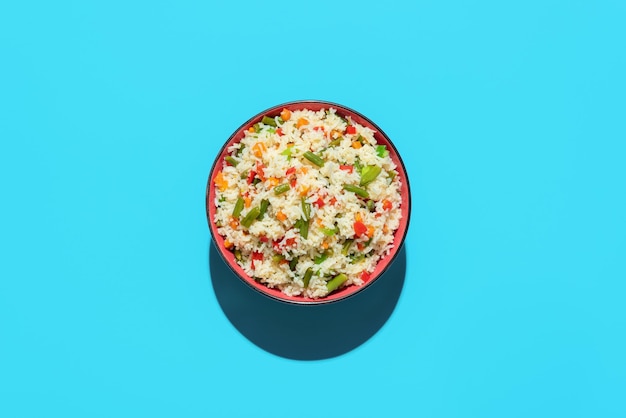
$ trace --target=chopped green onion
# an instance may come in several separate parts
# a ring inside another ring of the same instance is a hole
[[[310,151],[308,151],[304,153],[304,157],[312,163],[321,168],[324,164],[324,160],[319,156]]]
[[[321,255],[314,258],[314,263],[316,264],[320,264],[328,258],[328,255],[325,253],[321,254]]]
[[[375,180],[381,172],[382,168],[378,166],[368,165],[362,168],[361,176],[360,185],[363,186],[368,184]]]
[[[347,282],[348,276],[345,274],[343,272],[327,282],[326,286],[329,292],[331,292],[335,290],[341,286],[346,280]]]
[[[274,193],[275,195],[279,195],[286,192],[291,188],[289,183],[285,183],[277,186],[274,188]]]
[[[388,150],[387,150],[385,145],[377,145],[376,148],[376,152],[379,157],[383,158],[390,154]]]
[[[334,228],[329,228],[321,227],[320,229],[323,234],[327,236],[333,236],[338,231]]]
[[[253,222],[257,219],[260,214],[260,208],[258,207],[253,207],[247,214],[241,222],[241,225],[247,228],[249,228]]]
[[[244,207],[244,199],[241,197],[239,197],[236,202],[233,210],[232,215],[235,218],[239,218],[240,214]]]
[[[304,197],[302,199],[301,197],[301,202],[302,210],[306,221],[310,220],[311,206],[311,204],[307,202],[306,201]]]
[[[295,257],[289,262],[289,266],[290,270],[294,271],[296,267],[298,262],[298,258],[296,257]]]
[[[293,146],[290,146],[281,152],[281,155],[287,156],[288,162],[292,158],[292,154],[293,150],[292,151]]]
[[[226,156],[225,159],[226,162],[233,166],[237,166],[237,165],[239,162],[234,157],[230,156]]]
[[[334,147],[340,145],[340,144],[344,137],[340,136],[339,137],[335,139],[329,143],[329,147]]]
[[[265,199],[263,199],[260,204],[260,211],[259,215],[257,219],[260,220],[262,220],[266,212],[269,205],[269,200]]]
[[[310,280],[313,274],[313,271],[311,267],[309,267],[306,271],[303,280],[303,285],[305,288],[308,287]]]
[[[354,241],[353,239],[347,239],[344,244],[342,248],[342,255],[347,256],[349,252],[349,250],[351,246]]]
[[[348,184],[344,184],[343,187],[346,191],[352,192],[362,197],[367,198],[369,197],[369,193],[365,190],[359,187],[352,185]]]

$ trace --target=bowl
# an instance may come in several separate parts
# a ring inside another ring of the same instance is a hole
[[[280,104],[260,112],[241,125],[228,139],[220,150],[212,166],[208,180],[206,191],[206,214],[211,235],[218,252],[228,267],[233,271],[236,276],[253,289],[272,299],[293,304],[310,305],[323,304],[340,301],[363,291],[380,278],[398,255],[405,239],[409,224],[411,204],[409,181],[405,167],[397,150],[387,135],[373,122],[361,113],[342,105],[326,101],[308,100],[303,100]],[[388,254],[379,259],[374,270],[361,286],[353,285],[337,289],[323,298],[311,298],[300,296],[290,296],[283,293],[277,288],[270,288],[250,277],[236,261],[234,252],[225,247],[225,238],[218,233],[218,228],[214,222],[216,211],[215,201],[216,193],[215,179],[222,168],[225,157],[229,155],[228,147],[241,141],[246,131],[262,120],[264,116],[277,116],[284,108],[292,111],[304,109],[316,111],[329,108],[335,109],[337,114],[343,117],[350,117],[352,121],[369,128],[375,131],[374,136],[378,144],[385,145],[390,157],[395,164],[401,184],[401,217],[399,227],[394,231],[393,247]]]

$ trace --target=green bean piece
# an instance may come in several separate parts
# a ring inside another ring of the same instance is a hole
[[[240,178],[243,179],[247,179],[249,172],[250,171],[246,170],[240,174]]]
[[[360,196],[365,198],[369,198],[369,194],[366,190],[356,186],[349,184],[344,184],[343,187],[346,191],[352,192]]]
[[[242,260],[242,254],[240,250],[239,249],[235,249],[234,251],[234,255],[237,260],[240,261]]]
[[[303,239],[307,239],[308,237],[309,225],[309,221],[302,219],[299,226],[298,225],[300,234]]]
[[[342,255],[347,256],[349,252],[349,250],[351,246],[354,241],[353,239],[347,239],[344,244],[342,248]]]
[[[261,124],[259,123],[257,123],[253,125],[255,132],[255,133],[259,133],[261,130]]]
[[[358,157],[355,159],[354,166],[355,168],[358,173],[361,174],[363,167],[363,166],[361,163],[359,158]]]
[[[319,156],[310,151],[308,151],[303,154],[305,158],[311,162],[312,163],[319,167],[321,167],[324,165],[325,161]]]
[[[368,165],[363,168],[361,172],[361,177],[360,186],[364,186],[370,183],[376,179],[380,173],[382,169],[381,167]]]
[[[321,254],[321,255],[314,258],[314,263],[316,264],[320,264],[328,258],[328,255],[325,253]]]
[[[351,264],[355,264],[365,258],[365,255],[363,253],[359,253],[361,254],[355,255],[356,256],[352,257]]]
[[[241,223],[244,227],[249,228],[254,221],[256,220],[260,213],[260,208],[258,207],[253,207],[247,214],[241,222]]]
[[[367,208],[370,212],[373,212],[375,209],[375,201],[373,200],[368,200],[366,204]]]
[[[311,206],[311,204],[307,202],[306,201],[304,197],[302,197],[301,200],[301,204],[304,216],[306,221],[310,220]]]
[[[285,183],[277,186],[273,189],[275,195],[279,195],[286,192],[291,188],[289,183]]]
[[[339,137],[335,139],[329,143],[329,147],[334,147],[340,145],[340,144],[344,137],[340,136]]]
[[[257,219],[260,220],[262,220],[266,212],[269,205],[269,200],[265,199],[263,199],[260,204],[260,211],[259,215]]]
[[[279,254],[274,254],[272,257],[272,261],[277,263],[281,261],[285,258],[283,255]]]
[[[236,202],[232,213],[232,216],[238,219],[244,207],[244,199],[241,197],[239,197]]]
[[[342,273],[333,278],[327,282],[326,286],[328,291],[331,292],[335,290],[341,286],[345,281],[347,281],[348,277],[346,274]]]
[[[243,152],[243,151],[245,147],[245,145],[241,145],[241,146],[237,151],[235,155],[238,157],[240,157]]]
[[[289,261],[289,267],[291,271],[294,271],[296,267],[298,262],[298,258],[296,257]]]
[[[275,127],[277,126],[276,122],[273,118],[266,116],[264,116],[261,122],[264,124],[269,125]]]
[[[226,156],[225,159],[226,162],[233,166],[237,166],[237,165],[239,162],[234,157],[230,156]]]
[[[303,280],[303,285],[306,289],[307,288],[310,282],[310,280],[313,274],[313,271],[311,267],[309,267],[306,271]]]

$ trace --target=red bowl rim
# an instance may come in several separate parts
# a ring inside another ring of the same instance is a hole
[[[284,303],[300,305],[315,305],[328,304],[346,299],[364,290],[384,274],[400,252],[409,228],[411,209],[411,198],[408,174],[405,166],[397,149],[391,140],[378,125],[359,112],[340,104],[319,100],[297,100],[276,105],[258,113],[237,128],[220,149],[210,171],[207,183],[205,199],[207,221],[212,238],[218,252],[225,263],[233,272],[239,278],[250,287],[265,296]],[[261,120],[263,116],[280,112],[283,108],[300,109],[311,107],[318,109],[332,107],[341,114],[356,117],[356,122],[369,127],[376,131],[375,136],[378,142],[382,142],[390,148],[390,156],[397,166],[402,168],[398,172],[403,184],[401,195],[407,197],[402,202],[402,216],[399,227],[394,233],[394,246],[389,255],[381,258],[369,280],[361,286],[351,286],[338,290],[323,298],[316,299],[285,295],[277,288],[269,288],[248,276],[245,272],[235,261],[233,253],[225,249],[223,245],[224,238],[217,232],[217,228],[212,220],[215,211],[214,202],[213,182],[216,175],[216,167],[220,167],[228,147],[242,138],[244,130]]]

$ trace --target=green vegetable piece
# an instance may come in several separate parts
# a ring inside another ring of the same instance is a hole
[[[373,200],[368,200],[366,204],[367,208],[370,212],[373,212],[375,209],[375,201]]]
[[[387,171],[388,177],[388,178],[392,180],[396,177],[397,173],[394,171]]]
[[[291,188],[289,183],[285,183],[277,186],[273,189],[275,195],[279,195],[286,192]]]
[[[261,124],[259,123],[257,123],[253,125],[255,132],[255,133],[259,133],[261,130]]]
[[[304,216],[306,221],[310,220],[311,206],[311,204],[307,202],[306,201],[304,197],[302,197],[301,200],[301,204]]]
[[[252,184],[256,186],[257,184],[261,182],[261,179],[257,177],[255,177],[252,182]]]
[[[232,216],[238,219],[244,207],[244,199],[241,197],[239,197],[236,202],[232,213]]]
[[[351,264],[355,264],[365,258],[365,255],[363,253],[359,253],[361,254],[356,255],[353,257],[352,258]]]
[[[339,137],[335,139],[329,143],[329,147],[334,147],[340,145],[340,144],[344,137],[340,136]]]
[[[260,211],[259,215],[257,219],[260,220],[262,220],[266,212],[269,205],[269,200],[265,199],[263,199],[260,204]]]
[[[389,151],[387,150],[385,145],[377,145],[376,148],[376,152],[378,156],[378,157],[382,158],[386,157],[389,153]]]
[[[245,145],[241,145],[239,149],[237,151],[235,155],[238,157],[242,154],[245,147]]]
[[[344,244],[342,248],[342,255],[347,256],[349,252],[349,250],[351,246],[354,241],[353,239],[347,239]]]
[[[309,221],[302,219],[301,220],[299,227],[298,225],[300,234],[303,239],[307,239],[308,238],[309,226]]]
[[[343,186],[344,190],[355,193],[356,194],[364,198],[369,198],[369,194],[366,190],[356,186],[349,184],[344,184]]]
[[[316,264],[320,264],[328,258],[328,254],[324,253],[314,258],[314,263]]]
[[[241,222],[241,225],[247,228],[249,228],[253,222],[257,219],[260,214],[260,208],[258,207],[253,207],[247,214],[243,219]]]
[[[347,281],[348,277],[346,274],[342,273],[333,278],[327,282],[326,286],[329,292],[331,292],[335,290],[340,287],[343,283]]]
[[[281,153],[281,155],[287,156],[287,159],[289,162],[292,157],[292,155],[293,149],[292,151],[293,146],[289,146],[291,147],[288,147],[284,150]]]
[[[310,151],[308,151],[304,153],[304,157],[312,163],[321,168],[324,164],[324,160],[319,156]]]
[[[226,162],[233,166],[237,166],[237,165],[239,162],[234,157],[230,156],[226,156],[225,159]]]
[[[243,179],[247,179],[249,172],[250,171],[246,170],[240,174],[240,178]]]
[[[321,227],[320,229],[323,234],[327,236],[333,236],[337,232],[335,228],[329,228]]]
[[[357,172],[360,174],[363,168],[363,165],[361,163],[359,158],[356,158],[354,164],[354,166]]]
[[[364,186],[370,183],[376,179],[380,173],[382,169],[382,167],[369,165],[362,168],[361,175],[360,186]]]
[[[279,254],[274,254],[272,257],[272,261],[277,263],[281,261],[285,258],[283,255]]]
[[[296,267],[298,262],[298,258],[296,257],[289,261],[289,267],[291,271],[294,271]]]
[[[242,260],[242,254],[240,250],[238,249],[237,249],[234,251],[234,255],[237,260],[240,261]]]
[[[311,267],[309,267],[306,271],[303,280],[303,285],[306,289],[307,288],[309,284],[313,274],[313,271]]]
[[[275,119],[267,116],[264,116],[261,122],[264,124],[269,125],[275,127],[277,126]]]

